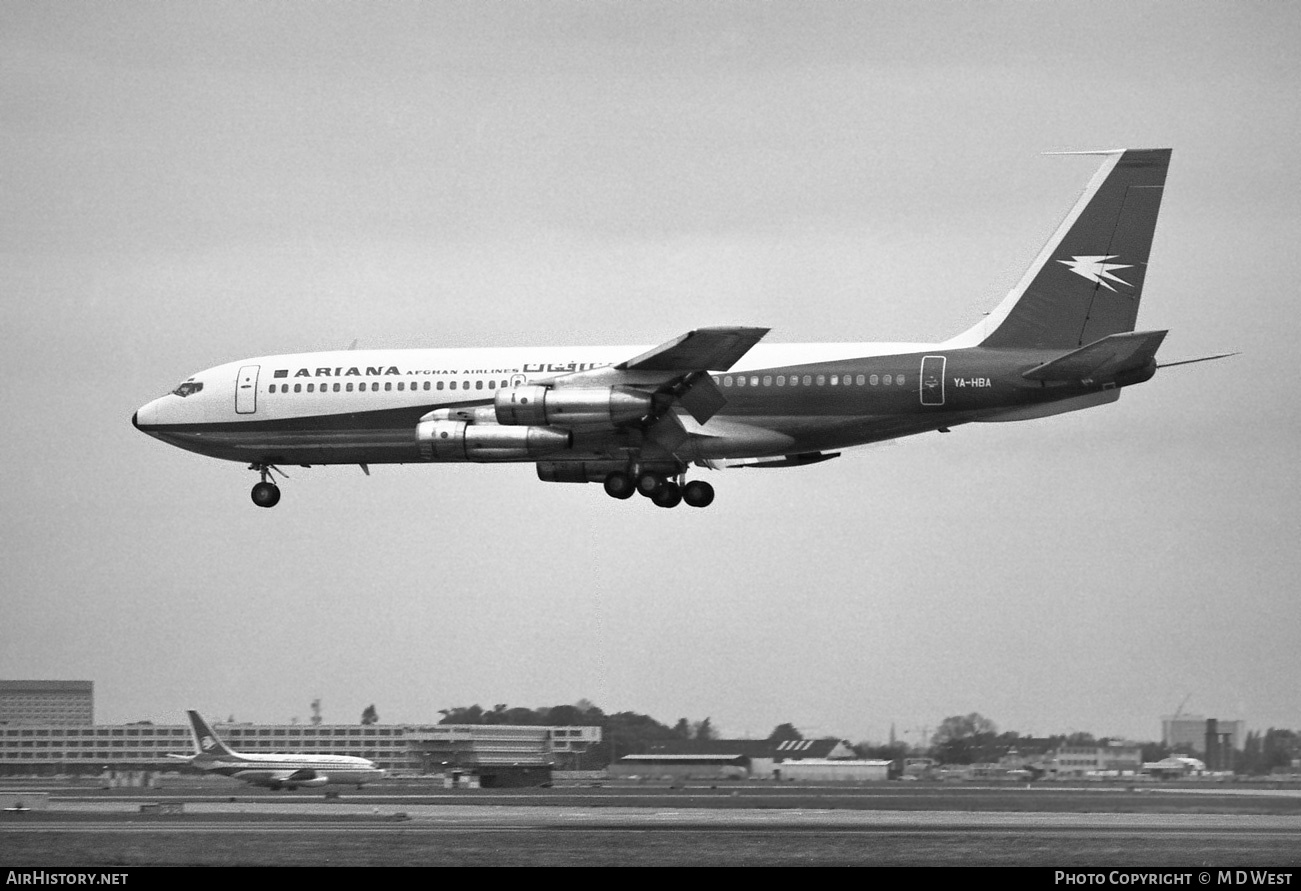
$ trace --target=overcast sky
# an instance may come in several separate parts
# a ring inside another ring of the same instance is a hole
[[[473,704],[541,707],[588,698],[604,709],[711,720],[726,735],[765,735],[779,722],[855,740],[918,739],[949,715],[979,711],[1007,731],[1160,737],[1160,717],[1177,709],[1265,726],[1301,727],[1300,409],[1291,384],[1301,272],[1301,6],[1284,3],[62,3],[10,1],[0,5],[0,373],[7,435],[0,439],[0,677],[93,679],[98,721],[182,722],[186,707],[249,721],[306,720],[317,697],[327,722],[354,722],[372,702],[385,722],[436,722],[439,708]],[[530,465],[294,468],[274,511],[253,507],[246,468],[170,448],[132,429],[131,412],[201,368],[260,354],[344,348],[658,343],[699,325],[768,325],[772,342],[941,340],[969,327],[1012,286],[1095,170],[1097,157],[1042,157],[1043,151],[1166,146],[1175,149],[1138,324],[1168,330],[1163,361],[1241,349],[1233,360],[1169,370],[1107,407],[1028,423],[973,425],[871,448],[807,469],[709,473],[719,497],[707,511],[610,500],[599,487],[541,484]]]

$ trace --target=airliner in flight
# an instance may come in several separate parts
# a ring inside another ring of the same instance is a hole
[[[188,710],[195,753],[193,756],[171,755],[167,757],[185,761],[193,768],[232,777],[252,784],[293,791],[300,787],[314,788],[329,785],[362,785],[382,778],[386,773],[372,761],[361,757],[310,753],[304,754],[239,753],[230,749],[195,710]]]
[[[135,427],[164,442],[205,455],[246,464],[261,475],[251,498],[261,508],[277,505],[281,494],[273,476],[281,465],[360,464],[466,462],[531,462],[543,482],[602,483],[609,496],[625,500],[638,492],[662,507],[710,505],[715,495],[710,482],[685,479],[689,467],[793,468],[835,458],[845,448],[967,424],[1035,419],[1115,402],[1123,388],[1148,381],[1159,367],[1155,357],[1167,330],[1134,330],[1171,149],[1101,151],[1102,165],[1061,225],[1008,296],[976,326],[942,343],[761,344],[770,329],[755,327],[698,328],[657,346],[382,350],[283,354],[244,359],[199,372],[134,413]]]

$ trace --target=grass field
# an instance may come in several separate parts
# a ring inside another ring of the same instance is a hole
[[[123,836],[72,833],[44,839],[4,836],[3,865],[44,867],[187,866],[770,866],[898,865],[1099,867],[1130,866],[1204,867],[1301,865],[1296,835],[1244,842],[1237,838],[1129,837],[1122,834],[1053,837],[1021,832],[954,832],[861,834],[820,831],[708,834],[687,830],[624,832],[528,831],[431,835],[415,831],[374,833],[360,827],[342,834],[202,836],[155,835]]]
[[[1134,866],[1301,866],[1301,795],[1295,790],[1033,786],[975,787],[961,785],[883,783],[873,787],[776,787],[769,784],[443,791],[421,784],[352,792],[328,803],[321,795],[289,795],[239,787],[211,787],[159,790],[60,789],[53,795],[50,811],[0,815],[0,866],[97,867],[169,865],[242,866],[491,865],[1025,865],[1067,867]],[[141,815],[140,804],[160,800],[185,801],[186,812],[177,816]]]

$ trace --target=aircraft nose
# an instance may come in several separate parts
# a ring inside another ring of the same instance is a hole
[[[132,423],[135,428],[144,432],[149,433],[149,428],[155,423],[156,405],[154,401],[137,410],[132,417]]]

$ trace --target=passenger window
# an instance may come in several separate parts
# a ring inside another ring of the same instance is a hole
[[[767,387],[772,385],[772,375],[765,375],[763,378],[763,386]]]
[[[496,383],[495,379],[491,379],[487,381],[489,390],[496,388]]]
[[[744,387],[746,383],[746,378],[743,376],[738,376],[736,384],[739,387]]]
[[[423,385],[423,389],[426,391],[429,391],[431,387],[431,383],[429,381],[425,381]]]
[[[858,374],[856,378],[856,384],[859,386],[863,386],[865,383],[865,376],[862,374]]]
[[[384,391],[392,391],[392,382],[384,382]]]
[[[403,391],[404,389],[404,382],[398,382],[397,385],[397,390],[399,391]],[[413,384],[413,388],[414,390],[414,386]]]
[[[898,386],[902,386],[905,382],[904,375],[900,374],[895,376],[895,384]]]
[[[379,388],[379,383],[374,381],[371,385],[372,392],[377,392]]]
[[[453,381],[450,381],[449,386],[450,389],[453,390],[457,389],[457,383],[454,379]]]
[[[334,383],[332,388],[334,393],[335,392],[340,392],[340,384],[338,383]]]
[[[759,377],[756,375],[752,375],[750,378],[750,386],[759,386]]]
[[[723,384],[725,387],[729,387],[733,386],[733,380],[732,376],[728,375],[723,378]]]
[[[309,383],[306,388],[308,393],[310,393],[314,392],[314,385],[313,383]]]
[[[883,384],[887,386],[892,385],[892,377],[889,373],[883,376]]]
[[[808,386],[812,384],[812,376],[807,374],[802,377],[803,378],[802,382],[804,386]]]
[[[440,391],[444,389],[444,383],[442,380],[438,380],[436,385],[436,389]]]
[[[834,386],[839,384],[839,375],[832,375],[830,379],[830,385]]]
[[[780,387],[785,385],[785,379],[786,381],[785,375],[778,375],[776,378],[776,384]]]
[[[483,390],[483,380],[475,380],[475,390]]]
[[[294,387],[294,392],[296,393],[300,393],[301,391],[301,384],[295,384]]]
[[[354,387],[352,382],[348,382],[346,385],[346,391],[349,392],[353,392]]]
[[[872,374],[870,377],[870,385],[874,386],[878,385],[879,378],[877,374]]]
[[[268,392],[274,394],[277,390],[277,385],[271,384],[268,388]]]
[[[816,378],[816,382],[819,387],[825,385],[825,375],[819,374]]]

